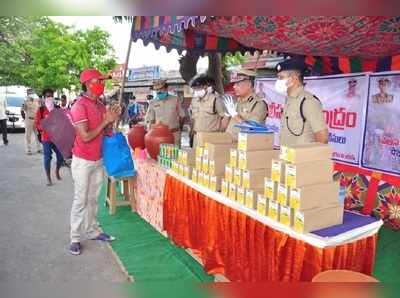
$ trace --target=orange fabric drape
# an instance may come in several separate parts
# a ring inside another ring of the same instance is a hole
[[[248,216],[210,198],[197,191],[174,177],[167,175],[164,196],[164,227],[172,241],[179,246],[192,249],[201,259],[207,272],[211,274],[222,274],[232,281],[244,281],[248,282],[265,281],[310,281],[317,273],[330,269],[348,269],[368,274],[372,273],[374,263],[377,235],[372,236],[348,244],[322,249],[290,237],[284,233],[275,230],[255,220]]]

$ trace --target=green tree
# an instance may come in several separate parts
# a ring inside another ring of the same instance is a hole
[[[47,87],[57,90],[78,88],[79,84],[79,74],[84,68],[91,67],[107,72],[115,67],[115,60],[114,51],[110,43],[108,33],[96,27],[91,30],[77,31],[72,28],[53,21],[45,17],[36,18],[28,17],[0,17],[0,85],[22,85],[33,88],[39,93],[42,89]]]

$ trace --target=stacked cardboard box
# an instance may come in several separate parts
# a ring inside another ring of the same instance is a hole
[[[284,146],[281,147],[280,159],[272,160],[271,171],[271,176],[264,179],[264,197],[268,204],[268,216],[278,221],[287,226],[292,227],[298,232],[305,233],[342,223],[343,217],[343,205],[339,203],[338,198],[339,187],[338,183],[334,182],[332,177],[333,171],[333,164],[331,160],[332,151],[329,145],[314,143],[313,144],[301,145],[289,148]]]
[[[214,191],[220,191],[225,168],[225,166],[229,161],[230,153],[230,149],[234,147],[231,136],[229,134],[221,133],[199,133],[196,135],[197,139],[197,145],[195,149],[195,157],[194,168],[192,171],[192,180],[197,183],[209,188]]]
[[[190,149],[179,149],[177,152],[177,158],[174,162],[173,160],[172,163],[171,169],[176,173],[188,179],[192,178],[191,177],[192,169],[194,167],[195,161],[195,154],[194,150],[189,148]]]
[[[251,209],[257,209],[262,215],[266,215],[267,211],[267,205],[266,200],[258,204],[259,199],[263,198],[264,177],[271,175],[271,163],[273,158],[278,158],[280,152],[273,149],[273,135],[263,134],[255,134],[239,133],[237,148],[231,148],[229,159],[225,167],[225,174],[222,183],[221,191],[224,196],[231,198]]]

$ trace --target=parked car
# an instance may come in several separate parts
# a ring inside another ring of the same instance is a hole
[[[24,101],[24,97],[14,96],[8,96],[6,97],[7,103],[7,108],[6,113],[8,117],[7,124],[7,128],[12,129],[24,129],[25,127],[24,119],[22,117],[21,112],[21,108]]]

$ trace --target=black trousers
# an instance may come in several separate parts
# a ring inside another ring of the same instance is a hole
[[[3,143],[6,144],[8,143],[7,134],[7,119],[4,119],[0,120],[0,131],[2,134],[3,139]]]

